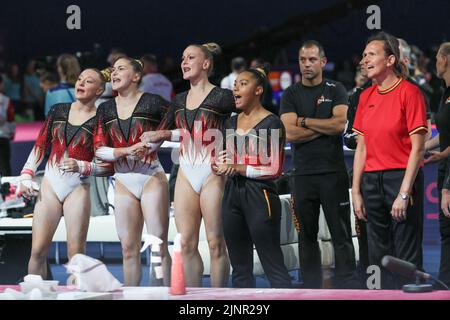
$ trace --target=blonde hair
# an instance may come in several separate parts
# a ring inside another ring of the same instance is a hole
[[[214,56],[218,56],[222,53],[222,49],[221,48],[217,43],[211,42],[210,43],[200,44],[202,45],[197,44],[193,44],[190,46],[194,46],[200,48],[204,54],[206,59],[210,61],[210,65],[207,71],[208,76],[209,76],[213,73],[214,67]]]
[[[104,92],[105,89],[106,83],[107,82],[109,82],[111,77],[111,69],[109,68],[107,68],[100,70],[96,68],[88,68],[84,70],[91,70],[95,71],[98,75],[100,80],[101,80],[101,86]]]
[[[99,72],[103,81],[106,82],[110,82],[111,80],[111,68],[106,68],[99,71]]]
[[[450,42],[445,42],[440,45],[439,50],[441,53],[441,54],[445,56],[450,55]]]
[[[62,73],[65,77],[65,81],[69,84],[73,86],[74,86],[81,72],[79,63],[77,59],[74,55],[68,54],[63,54],[58,57],[58,58],[56,63],[58,68]]]

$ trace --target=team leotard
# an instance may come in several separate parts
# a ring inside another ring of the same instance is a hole
[[[131,116],[127,119],[120,119],[118,115],[115,99],[108,100],[99,106],[97,114],[98,118],[96,135],[95,136],[95,147],[97,155],[102,147],[122,148],[130,146],[140,142],[140,136],[147,131],[153,131],[163,127],[163,119],[169,109],[170,103],[157,95],[147,93],[143,93],[138,102]],[[156,172],[165,172],[158,159],[157,152],[154,151],[149,153],[142,159],[137,160],[129,156],[117,159],[114,163],[115,178],[119,180],[136,198],[140,199],[145,184]]]
[[[64,104],[57,104],[52,107],[44,124],[40,132],[37,140],[23,168],[21,174],[27,174],[34,176],[37,169],[44,158],[46,153],[51,150],[45,169],[44,177],[49,181],[52,188],[61,203],[76,188],[80,185],[86,183],[86,177],[90,172],[88,171],[95,170],[95,175],[109,175],[111,172],[108,167],[97,163],[95,167],[92,161],[94,156],[93,141],[93,135],[96,124],[96,116],[92,117],[79,126],[71,125],[68,120],[71,104],[67,103]],[[64,158],[73,158],[85,163],[89,170],[82,173],[73,173],[61,171],[58,166]]]
[[[181,93],[176,96],[174,101],[175,105],[172,116],[176,128],[181,130],[182,142],[180,146],[179,159],[180,167],[195,192],[200,193],[201,189],[207,178],[211,173],[211,163],[214,156],[214,147],[215,135],[213,131],[207,132],[210,129],[216,129],[221,130],[225,121],[235,109],[235,105],[233,95],[230,90],[214,87],[199,106],[198,108],[192,110],[187,108],[186,102],[188,91]],[[170,126],[170,121],[168,121],[167,126]]]

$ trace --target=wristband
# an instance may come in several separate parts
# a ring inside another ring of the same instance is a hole
[[[35,175],[33,170],[29,169],[24,169],[21,171],[21,175],[27,174],[25,175],[30,175],[30,180]]]
[[[91,163],[87,161],[84,161],[78,160],[76,161],[79,169],[78,170],[79,173],[84,176],[89,176],[91,172]]]
[[[106,147],[99,147],[95,152],[96,157],[100,158],[101,160],[108,161],[114,161],[116,160],[114,156],[114,148]]]
[[[246,177],[251,178],[256,178],[260,176],[261,175],[259,171],[260,170],[257,170],[251,166],[249,165],[247,165],[246,170]]]
[[[171,139],[169,140],[174,141],[180,141],[180,137],[181,135],[180,130],[176,130],[178,129],[174,130],[171,130]]]

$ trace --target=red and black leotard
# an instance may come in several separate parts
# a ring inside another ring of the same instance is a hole
[[[162,127],[162,121],[170,107],[170,103],[157,95],[147,93],[143,93],[138,102],[132,114],[129,118],[124,120],[119,118],[115,99],[108,100],[99,106],[97,114],[98,119],[95,140],[95,149],[103,147],[121,148],[131,146],[140,142],[140,136],[147,131],[154,131]],[[160,165],[158,159],[157,152],[152,152],[140,160],[136,160],[130,157],[123,157],[114,162],[114,168],[116,173],[123,173],[132,172],[148,174],[155,165]]]
[[[276,115],[272,114],[266,117],[247,133],[241,135],[236,132],[238,116],[234,116],[227,121],[223,129],[226,149],[228,154],[233,156],[233,163],[246,165],[251,167],[251,175],[246,178],[261,180],[273,180],[277,178],[281,175],[283,169],[284,155],[284,148],[286,136],[284,127],[280,119]]]
[[[166,128],[175,127],[180,131],[182,142],[180,146],[179,157],[180,168],[189,182],[195,192],[199,194],[204,183],[211,172],[211,163],[214,156],[215,142],[222,128],[225,121],[235,109],[235,104],[233,95],[230,90],[214,87],[201,103],[196,109],[188,109],[186,104],[188,91],[178,94],[173,101],[175,105],[165,120],[165,124]]]
[[[189,163],[202,164],[205,162],[210,163],[210,157],[215,155],[205,153],[206,147],[212,142],[207,139],[203,139],[207,130],[212,129],[222,130],[225,121],[229,118],[232,112],[236,109],[233,95],[230,90],[214,87],[206,97],[199,107],[192,110],[188,109],[186,104],[188,91],[178,94],[174,100],[175,105],[173,119],[176,128],[188,132],[191,138],[190,141],[183,141],[180,150],[180,156]]]
[[[101,158],[102,149],[115,148],[123,148],[128,147],[140,142],[140,138],[143,133],[147,131],[154,131],[160,128],[165,129],[163,118],[165,117],[170,107],[170,103],[157,95],[147,93],[143,93],[136,105],[130,117],[126,119],[119,119],[115,98],[105,102],[100,105],[97,113],[98,120],[95,138],[95,146],[96,154]],[[115,177],[123,185],[138,199],[140,199],[146,182],[155,174],[164,170],[159,161],[156,150],[154,150],[141,159],[136,159],[130,156],[123,157],[113,160],[107,160],[113,162]]]
[[[80,126],[73,126],[68,121],[69,113],[71,105],[69,102],[64,104],[57,104],[52,107],[44,124],[40,131],[39,135],[32,151],[21,173],[27,173],[34,175],[37,168],[44,158],[46,151],[50,150],[49,160],[46,167],[54,167],[61,162],[64,157],[77,159],[90,162],[94,158],[93,139],[93,134],[96,123],[96,117],[92,117]]]
[[[233,268],[232,281],[233,287],[255,287],[255,281],[252,271],[253,244],[257,251],[265,273],[270,281],[271,287],[278,288],[287,288],[291,286],[291,279],[285,266],[280,244],[280,237],[281,203],[273,180],[280,176],[283,168],[285,137],[285,130],[280,118],[272,114],[264,118],[250,131],[242,135],[236,133],[238,116],[234,116],[225,123],[224,131],[227,154],[231,156],[235,164],[242,164],[247,166],[247,176],[236,175],[228,179],[225,188],[222,204],[222,215],[225,237],[231,264]]]
[[[58,166],[64,158],[73,158],[81,161],[85,163],[90,164],[94,157],[93,136],[97,120],[95,116],[89,119],[81,125],[71,125],[68,121],[71,103],[55,104],[51,109],[34,146],[21,173],[33,176],[48,151],[50,151],[49,158],[45,170],[45,176],[50,182],[60,201],[63,201],[70,192],[81,183],[82,174],[63,172],[58,169]],[[96,167],[96,175],[110,175],[111,171],[100,165]],[[90,173],[85,171],[83,175],[87,175]]]

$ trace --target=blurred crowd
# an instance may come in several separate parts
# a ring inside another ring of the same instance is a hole
[[[14,110],[14,118],[16,123],[43,120],[51,105],[58,102],[74,102],[74,85],[81,70],[86,67],[96,67],[100,69],[113,64],[118,58],[127,54],[124,50],[112,49],[102,62],[86,63],[79,54],[62,54],[52,59],[44,59],[32,58],[24,65],[11,61],[0,60],[0,72],[3,84],[0,88],[0,93],[9,98]],[[437,111],[442,90],[441,81],[437,78],[434,65],[437,46],[423,50],[414,45],[407,45],[403,51],[412,77],[426,94],[433,120],[433,116]],[[144,63],[145,68],[143,81],[140,89],[145,92],[156,93],[169,100],[179,91],[186,88],[180,88],[179,68],[175,60],[169,56],[159,59],[153,54],[145,53],[137,57]],[[286,70],[297,73],[297,61],[281,61],[277,59],[269,61],[257,56],[247,57],[236,56],[228,60],[224,59],[221,62],[222,66],[212,79],[215,84],[225,88],[232,89],[236,75],[247,67],[261,68],[268,72],[276,70]],[[347,89],[350,94],[363,85],[366,80],[360,71],[359,64],[361,58],[360,54],[354,54],[350,57],[342,61],[334,61],[329,57],[332,67],[325,69],[325,75],[329,78],[341,82]],[[268,87],[262,104],[268,109],[276,113],[279,108],[279,101],[272,96],[272,88]],[[107,90],[104,98],[111,98],[112,92]]]

